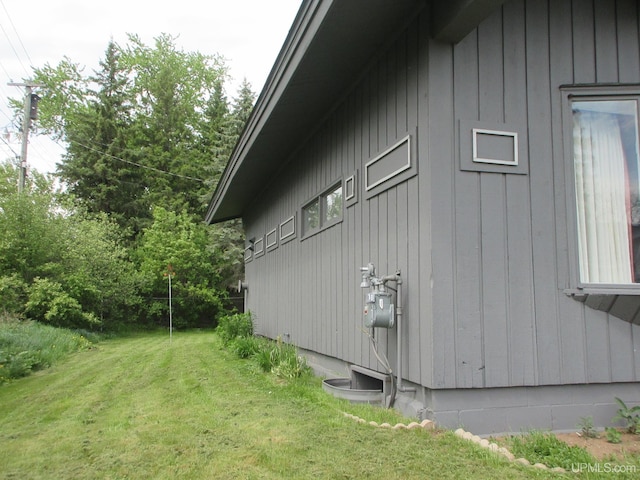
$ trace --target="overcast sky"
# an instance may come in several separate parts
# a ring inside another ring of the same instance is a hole
[[[66,56],[74,62],[87,67],[88,72],[95,70],[111,38],[123,46],[127,41],[127,33],[137,34],[148,45],[152,45],[153,39],[164,32],[176,37],[176,47],[188,52],[199,52],[206,55],[219,54],[223,56],[233,78],[229,95],[235,96],[235,86],[245,78],[250,82],[254,91],[259,93],[282,45],[302,0],[110,0],[106,1],[82,0],[0,0],[0,156],[2,160],[20,153],[21,145],[7,107],[8,98],[22,98],[24,94],[21,88],[6,85],[10,82],[20,82],[31,77],[31,66],[55,65]],[[31,136],[27,158],[30,166],[44,172],[53,171],[62,149],[44,138]]]

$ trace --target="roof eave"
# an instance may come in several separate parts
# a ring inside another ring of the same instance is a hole
[[[244,129],[216,188],[205,217],[206,223],[215,223],[242,216],[248,205],[260,192],[291,155],[301,138],[306,136],[329,111],[344,89],[349,87],[387,39],[382,37],[391,35],[410,18],[427,5],[431,7],[431,34],[436,39],[453,43],[460,41],[484,19],[507,0],[434,0],[428,4],[426,0],[364,0],[360,2],[340,0],[304,0]],[[367,15],[361,14],[366,5]]]

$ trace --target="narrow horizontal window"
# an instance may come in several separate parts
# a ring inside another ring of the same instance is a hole
[[[336,183],[331,187],[305,204],[301,209],[301,223],[302,239],[325,229],[340,222],[343,216],[344,200],[344,189],[342,181]]]

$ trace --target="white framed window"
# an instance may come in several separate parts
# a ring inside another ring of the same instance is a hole
[[[322,195],[321,197],[322,207],[322,219],[323,227],[342,218],[343,204],[343,191],[342,182],[340,182]]]
[[[342,181],[339,181],[319,195],[308,202],[301,208],[301,224],[302,238],[305,238],[333,225],[342,221],[344,204],[343,197],[343,186]]]
[[[639,129],[640,95],[570,95],[571,147],[576,215],[576,227],[579,280],[581,284],[610,285],[631,285],[640,283],[640,174]]]
[[[320,215],[319,200],[317,197],[302,208],[302,235],[305,236],[313,233],[319,229],[320,223]]]

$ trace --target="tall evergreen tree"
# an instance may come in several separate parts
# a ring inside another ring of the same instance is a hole
[[[183,273],[177,287],[182,297],[178,303],[189,323],[213,314],[219,307],[223,288],[236,282],[242,274],[243,235],[240,221],[233,221],[221,225],[203,226],[202,219],[211,194],[251,111],[255,97],[245,80],[231,103],[225,95],[226,67],[220,57],[184,52],[176,48],[173,38],[162,34],[151,47],[132,35],[124,48],[110,41],[97,73],[85,77],[80,67],[66,59],[56,67],[46,66],[35,71],[37,81],[44,83],[38,127],[65,140],[69,148],[58,171],[76,205],[68,210],[87,211],[87,218],[104,219],[104,226],[65,227],[72,237],[106,236],[108,221],[116,221],[129,240],[128,251],[116,253],[117,262],[126,262],[127,255],[136,260],[135,268],[151,282],[142,287],[144,294],[153,296],[164,287],[157,277],[169,261],[175,263]],[[59,254],[57,266],[66,272],[63,277],[48,276],[38,288],[32,306],[39,311],[49,304],[37,296],[44,293],[61,295],[86,313],[108,323],[108,317],[119,320],[138,298],[134,272],[127,272],[129,289],[137,292],[129,301],[114,303],[112,295],[121,279],[112,276],[103,282],[91,283],[90,278],[110,263],[108,255],[102,255],[103,262],[95,262],[95,269],[86,264],[80,268],[73,260],[101,249],[110,242],[87,242],[86,250],[78,244],[64,248],[70,255]],[[29,279],[41,274],[37,258],[25,278]],[[146,313],[151,318],[161,318],[163,314],[152,309]],[[183,232],[175,237],[179,245],[173,244],[174,232]]]
[[[67,185],[70,193],[83,202],[90,213],[105,212],[133,234],[137,234],[150,218],[146,184],[143,172],[137,165],[138,156],[128,146],[128,135],[132,120],[132,103],[129,91],[128,69],[121,64],[118,46],[111,41],[100,64],[101,69],[89,80],[98,86],[98,91],[87,91],[84,108],[78,110],[73,127],[69,126],[65,130],[68,149],[57,171]]]
[[[232,129],[233,127],[232,133],[236,139],[240,136],[251,114],[256,98],[255,94],[251,89],[250,83],[245,78],[239,88],[237,95],[233,104],[233,110],[232,114],[233,118]]]
[[[207,184],[207,190],[201,200],[204,207],[208,204],[212,193],[227,162],[234,144],[237,139],[229,126],[233,120],[229,110],[229,105],[224,90],[224,85],[221,81],[216,83],[204,110],[200,130],[200,139],[202,151],[208,156],[209,160],[203,167]]]
[[[244,244],[244,233],[241,220],[235,219],[219,224],[213,225],[210,230],[210,244],[222,258],[220,273],[223,284],[228,287],[233,285],[243,276],[244,264],[243,260]],[[213,163],[215,184],[210,189],[211,193],[229,159],[232,149],[243,130],[249,118],[255,102],[255,96],[248,81],[244,79],[240,86],[231,111],[226,120],[220,127],[221,148]]]

